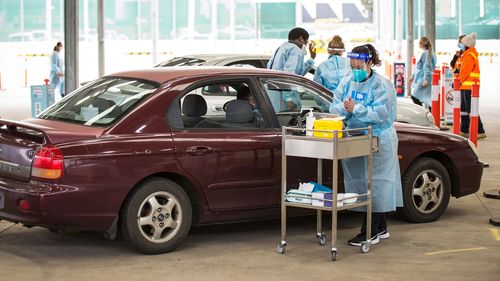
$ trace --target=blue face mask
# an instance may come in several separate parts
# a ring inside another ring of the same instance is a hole
[[[364,69],[353,69],[352,71],[354,80],[359,83],[360,82],[362,82],[367,76],[368,75],[366,70]]]
[[[458,43],[457,45],[459,49],[460,47],[460,50],[465,51],[465,47],[464,43]]]

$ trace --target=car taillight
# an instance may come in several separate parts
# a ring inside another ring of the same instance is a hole
[[[63,172],[63,155],[61,151],[58,147],[54,146],[44,146],[38,149],[34,157],[32,166],[31,175],[33,177],[44,179],[57,179],[61,177]]]

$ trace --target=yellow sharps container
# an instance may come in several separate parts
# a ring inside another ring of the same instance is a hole
[[[333,131],[337,130],[339,131],[343,130],[343,121],[329,118],[325,118],[323,119],[319,119],[314,121],[314,137],[327,138],[333,138],[333,133],[331,132],[319,132],[315,130],[318,130]],[[338,138],[342,138],[344,133],[340,132],[338,134]]]

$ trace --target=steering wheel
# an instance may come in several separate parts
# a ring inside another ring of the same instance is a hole
[[[288,122],[288,126],[291,127],[295,127],[302,128],[305,126],[306,118],[306,114],[310,112],[308,111],[300,111],[302,112],[294,113],[291,115],[292,119]],[[321,108],[317,107],[308,107],[308,109],[312,109],[312,112],[323,112],[323,110]],[[299,121],[300,119],[300,123]]]

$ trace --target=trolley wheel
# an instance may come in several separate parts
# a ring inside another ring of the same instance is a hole
[[[286,251],[286,243],[283,242],[279,244],[277,250],[279,254],[284,254]]]
[[[366,242],[364,242],[360,248],[362,253],[368,253],[370,249],[370,243]]]
[[[319,234],[316,234],[316,238],[317,238],[320,245],[325,245],[326,241],[326,235],[323,233]]]
[[[337,257],[337,251],[333,250],[331,252],[331,257],[332,261],[336,261]]]

